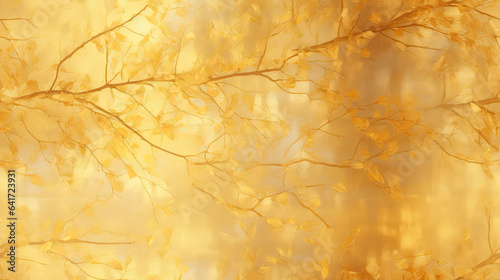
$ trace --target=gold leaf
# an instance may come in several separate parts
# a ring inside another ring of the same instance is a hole
[[[124,183],[115,176],[113,175],[108,175],[108,179],[111,186],[113,190],[114,190],[118,192],[122,192],[124,188]]]
[[[31,80],[27,82],[27,87],[28,85],[29,90],[35,92],[39,90],[38,82],[33,80]]]
[[[398,29],[394,29],[395,35],[398,37],[403,37],[404,35],[403,29],[397,28]]]
[[[123,270],[123,267],[120,262],[119,263],[116,259],[112,259],[109,264],[110,267],[116,270]]]
[[[407,49],[407,46],[404,44],[400,42],[396,41],[395,40],[395,45],[400,49],[404,51],[408,50]]]
[[[92,208],[88,205],[87,205],[83,208],[83,212],[86,216],[90,217],[93,217],[94,215]]]
[[[356,169],[363,169],[365,167],[364,163],[360,162],[349,162],[348,164],[351,168]]]
[[[266,219],[267,224],[268,224],[274,227],[282,227],[283,225],[283,223],[281,219],[274,217]]]
[[[445,56],[443,55],[437,60],[439,61],[435,62],[432,68],[432,71],[437,72],[435,71],[440,71],[445,62]]]
[[[390,101],[390,98],[387,96],[379,96],[379,97],[376,103],[382,105],[382,106],[386,106],[389,105]]]
[[[282,193],[277,195],[273,197],[273,200],[278,202],[284,206],[289,202],[289,198],[287,193],[285,192]]]
[[[279,259],[276,258],[272,256],[266,256],[265,260],[268,262],[276,264],[276,263],[280,262]]]
[[[337,59],[338,58],[339,46],[335,44],[332,44],[326,47],[326,52],[327,56],[333,59]]]
[[[361,55],[362,57],[369,58],[371,54],[371,51],[367,48],[366,48],[362,51]]]
[[[343,182],[339,182],[333,185],[334,192],[335,191],[339,193],[343,193],[347,192],[348,188]]]
[[[381,20],[381,16],[376,12],[374,12],[370,15],[369,20],[377,24],[380,24]]]
[[[178,258],[176,258],[176,264],[177,266],[180,270],[182,274],[186,273],[189,269],[188,267],[183,264],[182,259]]]
[[[482,110],[481,107],[480,107],[476,104],[474,102],[470,102],[470,105],[474,113],[475,111],[476,113],[481,111]]]
[[[393,155],[398,152],[399,148],[399,143],[397,141],[393,140],[392,140],[388,142],[387,153],[388,151],[389,155]]]
[[[358,100],[360,99],[359,92],[358,90],[353,89],[351,90],[347,93],[348,98],[351,100]]]
[[[355,242],[355,239],[357,235],[360,231],[360,227],[358,224],[358,226],[354,228],[350,236],[345,240],[343,244],[343,248],[344,250]]]
[[[118,32],[115,33],[117,39],[123,41],[126,39],[126,38],[127,37],[122,34]]]
[[[321,262],[321,271],[322,277],[324,280],[328,276],[330,272],[329,261],[326,259],[322,259]]]
[[[357,117],[353,117],[352,120],[352,122],[355,128],[359,130],[363,130],[369,127],[369,121],[365,118]]]
[[[363,33],[362,32],[361,37],[368,39],[371,39],[375,37],[377,35],[372,31],[367,31]]]
[[[51,233],[54,238],[59,236],[64,226],[64,225],[61,219],[57,219],[57,220],[53,228]]]
[[[133,166],[127,165],[126,166],[127,171],[129,178],[130,179],[131,179],[137,176],[135,172],[132,167]]]
[[[191,40],[195,38],[195,36],[193,32],[189,32],[185,37],[185,38],[187,41]]]
[[[302,223],[297,227],[307,232],[313,232],[313,227],[317,224],[313,221],[309,221]]]
[[[180,16],[180,17],[184,17],[188,14],[187,13],[186,9],[182,8],[180,8],[176,10],[176,14]]]
[[[42,245],[40,249],[45,252],[49,251],[52,247],[53,243],[53,241],[48,241],[46,242]]]
[[[365,157],[369,157],[370,155],[370,154],[366,149],[362,148],[361,148],[359,152],[359,155]]]
[[[281,16],[281,22],[286,22],[290,20],[292,16],[292,11],[288,10]]]
[[[73,275],[68,269],[65,265],[65,269],[64,272],[68,280],[69,279],[75,279]]]
[[[384,183],[384,180],[376,165],[370,164],[367,167],[366,165],[366,169],[370,178],[371,179],[381,183]]]
[[[268,272],[271,268],[268,266],[264,266],[260,268],[259,271],[260,273],[264,273]]]
[[[32,184],[41,186],[42,185],[42,181],[40,177],[38,175],[34,174],[30,176],[30,181]]]

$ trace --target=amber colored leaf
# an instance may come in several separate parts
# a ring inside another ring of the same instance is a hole
[[[278,202],[284,206],[288,204],[289,200],[288,194],[285,192],[282,193],[277,195],[273,197],[273,200]]]
[[[370,15],[369,20],[377,24],[380,24],[381,20],[381,16],[376,12],[374,12]]]
[[[362,57],[369,58],[371,54],[371,51],[367,48],[366,48],[362,51],[361,55]]]
[[[438,71],[442,70],[442,68],[445,62],[445,57],[443,54],[434,64],[432,67],[432,71]]]
[[[129,178],[130,179],[131,179],[137,176],[135,172],[132,167],[133,166],[127,165],[126,166],[127,171]]]
[[[187,13],[186,9],[182,8],[180,8],[176,10],[176,14],[180,16],[180,17],[184,17],[188,14]]]
[[[313,221],[309,221],[299,224],[298,228],[296,229],[300,229],[299,228],[307,232],[313,232],[313,227],[317,224]]]
[[[117,191],[118,192],[122,192],[124,188],[124,184],[120,179],[119,181],[118,177],[112,175],[108,175],[108,178],[111,186],[113,190]]]
[[[370,155],[369,151],[365,150],[367,149],[361,148],[359,152],[359,155],[365,157],[369,157]]]
[[[109,266],[114,269],[117,270],[123,270],[123,267],[121,263],[115,259],[113,259],[109,262]]]
[[[389,105],[390,101],[390,97],[386,96],[379,96],[379,97],[376,103],[381,105],[384,106],[385,106]]]
[[[270,225],[274,227],[279,227],[283,226],[283,223],[281,219],[274,217],[266,219],[266,222]]]
[[[472,102],[470,102],[470,106],[471,106],[473,112],[477,112],[476,113],[481,111],[481,109],[476,103]]]
[[[350,90],[347,94],[348,98],[351,100],[358,100],[360,99],[359,92],[358,90],[352,89],[354,90]]]
[[[338,58],[339,46],[336,44],[332,44],[326,47],[326,52],[327,56],[333,59],[337,59]]]
[[[384,183],[384,180],[376,165],[372,164],[368,164],[366,167],[366,169],[371,180],[375,180],[375,181],[380,183]]]
[[[363,162],[349,162],[348,164],[351,168],[356,169],[363,169],[365,166]]]
[[[359,225],[353,229],[351,235],[345,240],[343,244],[343,248],[344,250],[353,244],[354,244],[356,237],[360,231],[360,227]]]
[[[86,205],[83,209],[83,213],[87,216],[91,218],[94,217],[94,214],[91,206],[90,205]]]
[[[259,271],[261,273],[265,273],[271,270],[271,267],[267,266],[264,266],[260,268]]]
[[[290,20],[292,16],[292,11],[289,10],[285,12],[281,17],[281,22],[285,22]]]
[[[348,188],[343,182],[339,182],[333,185],[334,192],[335,191],[339,193],[343,193],[347,192]]]
[[[30,181],[32,184],[41,186],[42,185],[42,181],[40,177],[38,175],[34,174],[32,175],[30,175]]]
[[[58,237],[63,229],[64,225],[62,220],[58,218],[52,230],[52,236],[54,237]]]
[[[321,262],[321,274],[323,279],[326,279],[329,274],[330,274],[330,270],[329,261],[326,259],[322,259]]]
[[[116,32],[115,35],[118,40],[124,41],[126,38],[126,36],[125,36],[119,32]]]
[[[49,241],[45,242],[43,245],[42,243],[41,249],[42,251],[47,252],[51,250],[49,249],[51,249],[53,245],[53,241]]]
[[[36,81],[31,80],[27,82],[28,87],[30,91],[35,92],[39,90],[38,82]]]
[[[355,128],[359,130],[363,130],[369,127],[369,121],[365,118],[357,117],[353,117],[352,120],[352,122]]]

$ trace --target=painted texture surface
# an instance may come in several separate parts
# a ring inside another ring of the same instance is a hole
[[[436,279],[500,279],[500,182],[498,129],[500,125],[500,1],[461,1],[325,0],[259,1],[62,0],[40,1],[0,0],[0,166],[2,170],[0,194],[0,279]],[[16,273],[8,270],[8,170],[16,170]]]

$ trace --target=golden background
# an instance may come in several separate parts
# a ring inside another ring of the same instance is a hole
[[[1,192],[0,279],[437,279],[500,279],[499,156],[500,98],[500,1],[399,1],[336,0],[246,1],[74,0],[26,1],[0,0],[0,164],[3,170]],[[7,270],[7,169],[17,170],[17,264],[15,274]]]

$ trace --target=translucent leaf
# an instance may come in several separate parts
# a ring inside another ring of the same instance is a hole
[[[404,44],[400,42],[396,41],[395,40],[395,45],[400,49],[404,51],[408,50],[407,49],[407,46]]]
[[[367,48],[363,49],[363,50],[361,54],[362,57],[369,58],[371,54],[371,51]]]
[[[365,118],[357,117],[353,117],[352,120],[352,122],[355,128],[359,130],[362,130],[368,128],[369,124],[369,121]]]
[[[478,105],[473,102],[470,102],[470,105],[474,113],[475,111],[476,113],[481,111],[481,109]]]
[[[348,188],[343,182],[339,182],[333,185],[334,192],[335,191],[339,193],[343,193],[347,192]]]
[[[343,244],[343,248],[345,249],[351,245],[354,244],[355,240],[356,237],[360,230],[359,224],[356,228],[354,228],[350,236],[345,240]]]
[[[129,179],[131,179],[137,176],[135,172],[131,166],[130,165],[126,165],[127,172],[129,177]]]
[[[348,98],[351,100],[358,100],[360,99],[359,92],[358,90],[353,89],[351,90],[347,93]]]
[[[60,234],[62,230],[64,225],[62,220],[58,218],[52,230],[52,236],[54,237],[58,237]]]
[[[273,201],[274,200],[278,202],[284,206],[288,204],[289,200],[288,194],[285,192],[280,194],[279,194],[273,197]]]
[[[362,148],[361,148],[359,152],[359,155],[365,157],[369,157],[370,155],[370,154],[366,149]]]
[[[83,212],[86,216],[90,217],[94,217],[94,214],[92,208],[88,205],[86,205],[83,210]]]
[[[119,263],[116,259],[112,259],[109,263],[109,266],[114,269],[117,270],[123,270],[123,267],[120,262]]]
[[[30,176],[30,181],[32,184],[41,186],[42,185],[42,181],[40,177],[38,175],[34,174]]]
[[[329,261],[326,259],[322,259],[321,262],[321,274],[323,279],[326,279],[330,272]]]
[[[338,58],[339,46],[335,44],[333,44],[326,47],[326,52],[327,56],[333,59],[337,59]]]
[[[264,266],[260,268],[259,271],[260,273],[264,273],[268,272],[271,268],[268,266]]]
[[[282,227],[283,225],[283,223],[281,219],[274,217],[266,219],[267,224],[268,224],[274,227]]]
[[[45,242],[41,247],[41,250],[45,252],[49,251],[52,247],[53,243],[53,241],[49,241]]]
[[[182,8],[180,8],[176,10],[176,14],[180,16],[180,17],[184,17],[188,14],[187,13],[186,9]]]
[[[287,10],[281,17],[281,22],[285,22],[290,20],[292,16],[292,12],[291,10]]]
[[[297,227],[307,232],[313,232],[313,227],[317,224],[313,221],[309,221],[302,223]]]
[[[378,166],[372,165],[374,164],[369,164],[366,168],[367,171],[370,178],[371,179],[376,181],[383,184],[384,180],[377,167]]]
[[[112,176],[108,175],[108,178],[111,186],[113,190],[114,190],[118,192],[122,192],[124,188],[124,183],[115,176]]]
[[[432,68],[432,71],[437,71],[441,70],[441,69],[444,64],[445,60],[445,56],[443,55],[438,59],[439,60],[435,62]]]
[[[365,166],[363,162],[349,162],[348,164],[351,168],[356,169],[363,169]]]

